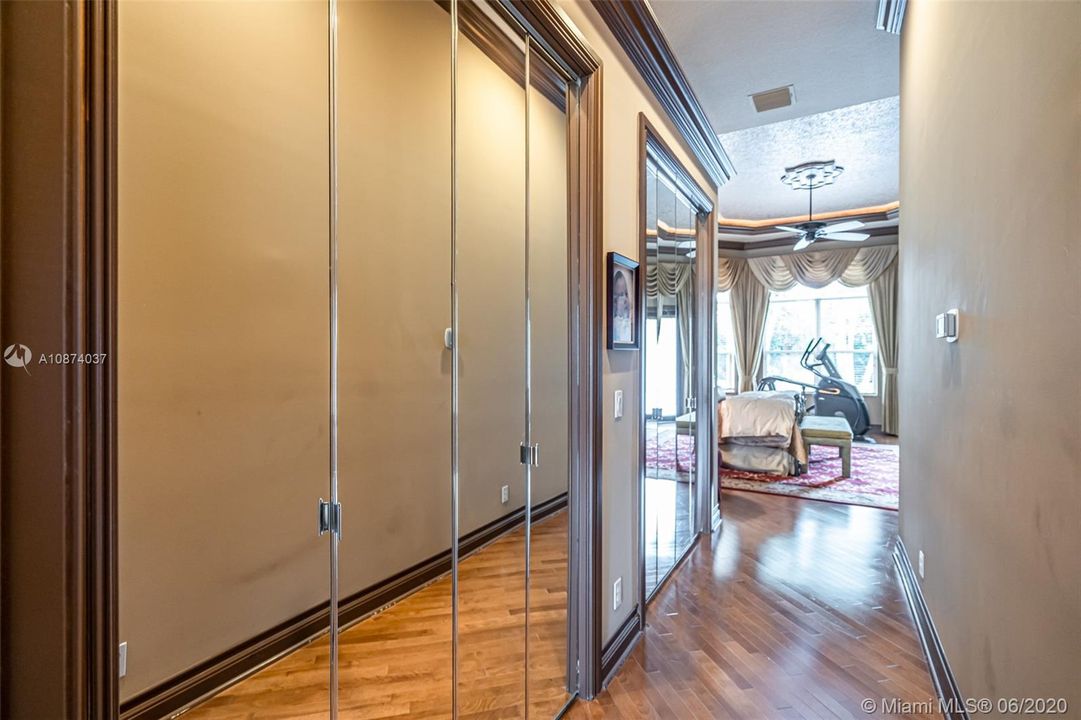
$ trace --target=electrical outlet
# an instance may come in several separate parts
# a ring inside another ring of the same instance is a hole
[[[614,418],[618,420],[622,418],[624,413],[623,395],[623,391],[618,389],[614,391]]]
[[[613,590],[613,611],[618,610],[622,603],[622,578],[620,577],[614,581]]]
[[[508,503],[509,499],[509,486],[504,484],[501,488],[501,502],[504,504]]]
[[[120,643],[118,657],[118,674],[122,679],[126,674],[127,652],[127,641]]]
[[[925,571],[925,560],[924,553],[921,549],[918,553],[918,572],[921,579],[925,578],[924,577]]]

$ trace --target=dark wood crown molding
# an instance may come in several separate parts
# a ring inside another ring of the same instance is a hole
[[[701,168],[717,188],[734,176],[735,170],[663,33],[648,3],[641,0],[592,0],[593,5],[680,132]]]
[[[714,203],[707,192],[698,184],[684,167],[676,158],[670,147],[664,141],[659,133],[643,113],[639,113],[640,134],[643,139],[644,153],[648,156],[695,206],[696,211],[701,214],[707,214],[713,211]]]
[[[580,78],[587,78],[600,68],[600,60],[563,10],[549,0],[502,0],[498,7],[507,12],[524,25],[533,29],[538,42],[574,76]]]

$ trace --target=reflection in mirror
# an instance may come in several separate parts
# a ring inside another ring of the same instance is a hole
[[[339,485],[346,521],[341,543],[340,707],[343,717],[451,717],[453,710],[451,544],[451,354],[444,344],[444,330],[451,326],[450,287],[451,127],[451,14],[437,3],[388,0],[346,0],[338,3],[339,231]]]
[[[273,629],[307,617],[306,636],[316,641],[184,714],[188,718],[328,716],[326,614],[319,612],[329,597],[328,543],[315,532],[314,503],[328,492],[329,325],[328,240],[328,19],[326,3],[122,2],[117,6],[118,218],[118,490],[119,638],[131,650],[119,696],[125,710],[144,702],[184,703],[183,694],[161,691],[195,679],[196,692],[216,692],[220,686],[197,679],[222,672],[223,657],[252,664],[251,644]],[[162,713],[184,709],[154,705]]]
[[[646,267],[647,317],[643,359],[646,390],[645,418],[645,463],[643,495],[645,590],[648,599],[693,540],[696,411],[695,389],[695,280],[697,219],[693,206],[662,169],[648,156],[645,169]]]
[[[677,207],[677,224],[675,250],[671,263],[682,272],[683,280],[676,290],[676,309],[679,338],[681,370],[680,374],[683,405],[676,423],[677,466],[679,471],[676,487],[676,513],[675,546],[677,557],[692,541],[696,486],[698,479],[696,449],[697,408],[696,387],[697,375],[696,292],[697,268],[696,259],[696,222],[695,211],[686,197],[680,195]]]
[[[530,52],[528,214],[531,375],[531,440],[539,445],[539,464],[531,472],[531,517],[529,553],[528,670],[527,682],[529,718],[544,720],[555,717],[569,699],[571,661],[568,656],[568,579],[569,532],[567,504],[570,472],[569,443],[569,360],[568,216],[566,83],[538,52]]]
[[[458,487],[459,491],[458,648],[458,712],[465,717],[482,711],[503,718],[525,717],[526,637],[526,472],[520,461],[520,446],[525,441],[526,331],[525,235],[526,191],[525,57],[522,43],[503,24],[472,3],[460,3],[457,67],[457,186],[456,285],[458,301]]]

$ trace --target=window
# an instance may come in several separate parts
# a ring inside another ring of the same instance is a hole
[[[800,366],[801,356],[808,343],[816,337],[822,337],[831,345],[830,354],[843,378],[852,383],[864,394],[876,394],[878,389],[878,349],[866,287],[850,288],[836,282],[824,288],[812,289],[798,285],[782,293],[771,293],[764,343],[763,376],[783,376],[811,384],[816,382],[815,376]]]
[[[677,398],[680,374],[678,365],[681,361],[677,338],[678,332],[676,316],[667,314],[658,320],[655,309],[652,317],[647,316],[645,337],[646,363],[646,401],[645,412],[649,414],[659,407],[664,418],[675,417],[678,409]]]
[[[717,293],[716,359],[716,385],[718,396],[722,396],[729,391],[735,391],[737,384],[737,377],[735,347],[735,342],[731,318],[730,293],[726,291]]]

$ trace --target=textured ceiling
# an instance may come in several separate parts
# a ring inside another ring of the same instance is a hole
[[[899,94],[899,36],[876,30],[877,0],[651,0],[651,7],[716,131],[722,133],[818,113]],[[796,87],[794,105],[757,114],[748,95],[791,84]]]
[[[815,213],[842,211],[888,204],[898,199],[899,98],[892,97],[824,113],[720,135],[721,141],[737,168],[738,174],[719,190],[719,209],[722,217],[746,220],[759,220],[797,216],[807,212],[807,192],[793,190],[779,181],[786,167],[817,160],[834,160],[846,169],[833,184],[816,190],[814,194]]]

